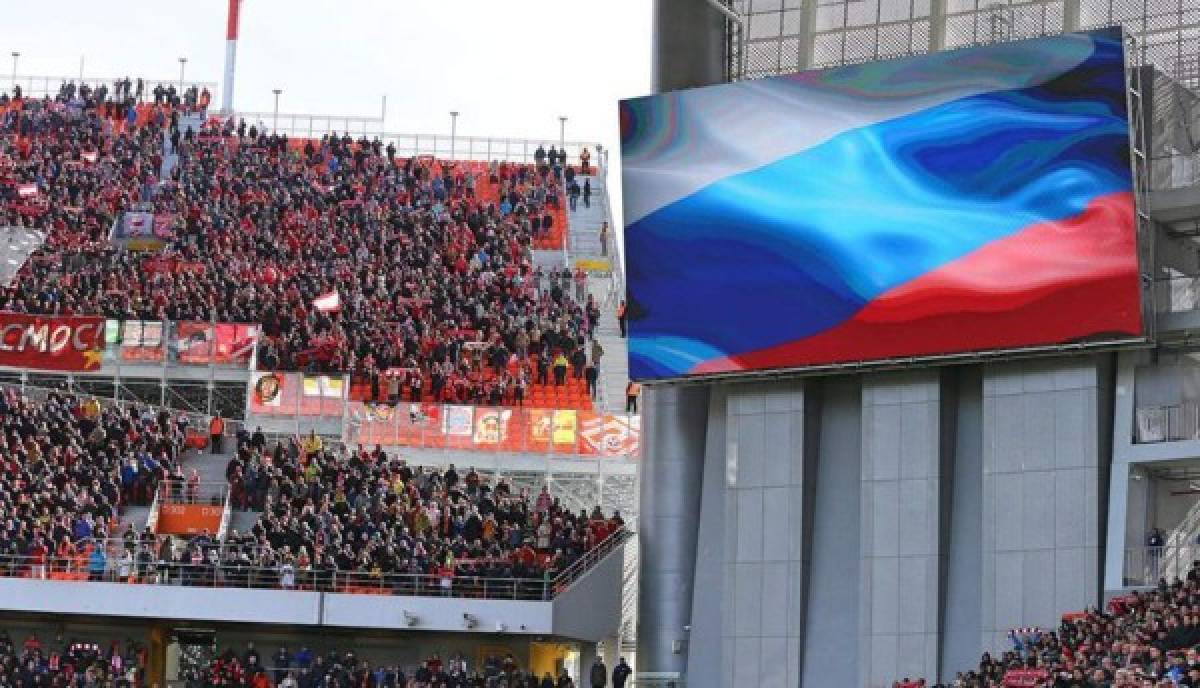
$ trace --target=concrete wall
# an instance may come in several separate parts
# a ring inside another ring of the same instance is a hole
[[[74,616],[121,617],[175,621],[277,624],[293,626],[489,634],[503,633],[526,636],[552,636],[595,642],[616,633],[621,610],[620,599],[623,571],[621,551],[611,554],[567,591],[551,602],[407,596],[365,595],[267,590],[141,585],[0,578],[0,611],[47,613]],[[417,622],[409,627],[405,613],[416,616]],[[471,616],[475,625],[468,627],[464,613]]]
[[[796,684],[799,678],[800,635],[803,586],[801,523],[804,519],[802,494],[805,397],[801,383],[736,385],[730,388],[725,406],[725,475],[723,555],[726,615],[723,627],[723,656],[732,659],[732,665],[724,667],[730,685],[751,685],[780,688]]]
[[[1105,369],[1092,358],[1003,363],[986,366],[983,375],[983,569],[981,646],[998,648],[1011,628],[1032,625],[1054,627],[1063,611],[1081,609],[1099,600],[1102,526],[1102,483],[1106,482],[1110,457],[1101,457],[1098,398],[1105,394]]]
[[[820,408],[815,475],[805,486],[815,490],[812,496],[811,527],[806,544],[808,567],[801,685],[859,685],[861,620],[859,616],[861,551],[860,461],[861,451],[861,392],[858,378],[832,378],[820,382]]]
[[[654,387],[647,405],[647,440],[643,463],[643,526],[656,529],[659,546],[643,540],[643,577],[649,565],[659,581],[643,586],[639,645],[658,651],[649,667],[639,653],[641,671],[687,671],[690,685],[821,686],[887,686],[904,675],[942,681],[977,663],[980,652],[1004,649],[1009,628],[1027,625],[1055,626],[1060,614],[1100,602],[1100,571],[1113,435],[1113,374],[1106,355],[753,383]],[[669,640],[683,638],[686,657],[678,661]],[[674,516],[693,508],[694,517],[686,522]],[[694,503],[676,491],[685,486]],[[654,522],[644,518],[650,501]],[[672,572],[674,589],[662,581]],[[667,533],[685,534],[672,543]],[[675,595],[686,589],[686,604]]]
[[[860,672],[871,685],[883,685],[903,676],[935,676],[939,662],[941,543],[941,390],[939,370],[930,369],[909,373],[887,373],[865,377],[862,394],[861,550],[860,645]]]

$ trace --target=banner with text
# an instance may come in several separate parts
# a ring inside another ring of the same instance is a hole
[[[105,339],[105,320],[100,317],[66,316],[39,316],[5,312],[0,314],[0,365],[45,370],[70,371],[93,371],[101,368]]]

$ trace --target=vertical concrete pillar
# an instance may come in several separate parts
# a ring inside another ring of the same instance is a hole
[[[942,557],[942,510],[941,373],[936,368],[911,372],[870,374],[863,377],[862,406],[860,637],[860,685],[887,685],[903,676],[935,678],[938,670]]]
[[[984,368],[983,389],[982,648],[1002,648],[1010,628],[1028,626],[1056,627],[1062,613],[1100,603],[1102,538],[1105,514],[1100,496],[1106,487],[1111,457],[1108,422],[1100,419],[1103,401],[1111,398],[1111,372],[1103,357],[1091,356],[989,364]]]
[[[703,386],[652,386],[646,388],[643,397],[643,453],[640,467],[639,574],[638,671],[685,673],[687,661],[687,636],[685,628],[691,625],[693,578],[696,555],[702,477],[704,465],[709,392]]]

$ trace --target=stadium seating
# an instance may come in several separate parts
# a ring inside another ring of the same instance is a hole
[[[13,389],[0,389],[0,455],[5,469],[0,481],[0,575],[49,579],[318,589],[377,594],[418,594],[545,599],[554,594],[555,577],[624,528],[620,514],[571,513],[546,491],[536,495],[515,493],[504,480],[495,484],[475,471],[416,469],[380,450],[325,448],[315,436],[268,446],[262,434],[243,435],[226,471],[234,506],[264,513],[249,533],[232,532],[222,541],[213,533],[183,541],[136,530],[131,522],[120,534],[120,505],[149,504],[160,486],[184,500],[190,492],[184,477],[185,449],[191,429],[186,418],[143,408],[122,409],[55,393],[34,402]]]
[[[1200,685],[1200,562],[1195,562],[1184,580],[1161,581],[1155,589],[1130,593],[1110,600],[1105,610],[1090,609],[1064,614],[1057,629],[1021,628],[1009,632],[1012,649],[995,656],[985,652],[976,668],[959,673],[951,685],[970,688],[996,686],[1011,688],[1054,686],[1121,688],[1152,688]],[[904,688],[926,684],[906,678],[894,685]]]
[[[547,673],[539,677],[522,667],[513,655],[487,654],[479,665],[460,653],[432,654],[422,662],[411,666],[373,664],[352,650],[342,651],[315,652],[307,647],[297,648],[294,653],[284,646],[271,655],[260,652],[256,643],[244,649],[222,648],[211,659],[184,670],[189,686],[243,685],[291,687],[321,685],[354,686],[373,686],[377,688],[401,688],[407,686],[501,686],[516,688],[556,688],[576,685],[564,674],[554,677]]]
[[[396,377],[406,400],[415,386],[423,399],[463,403],[528,403],[584,409],[592,408],[582,377],[588,358],[587,342],[601,315],[581,273],[544,271],[534,263],[533,249],[561,248],[567,220],[557,167],[489,162],[440,162],[428,157],[398,159],[378,141],[327,136],[318,141],[289,141],[240,122],[210,120],[200,132],[178,130],[179,119],[196,97],[156,96],[156,104],[67,90],[54,99],[17,101],[0,115],[0,224],[48,228],[48,240],[0,297],[0,310],[46,314],[100,314],[119,320],[186,320],[260,323],[263,330],[258,359],[260,369],[354,373],[360,400],[390,397],[388,386]],[[124,212],[137,208],[150,210],[168,245],[158,254],[127,252],[109,244],[108,231]],[[554,364],[560,353],[570,369],[567,382],[555,384]]]
[[[5,467],[0,479],[0,524],[0,559],[9,575],[37,575],[41,577],[65,577],[52,574],[87,570],[74,564],[88,559],[90,541],[104,539],[119,522],[118,509],[123,504],[148,504],[160,479],[181,475],[179,461],[185,438],[184,423],[168,414],[135,409],[122,410],[51,393],[44,402],[31,402],[13,390],[0,390],[0,457]]]
[[[467,592],[485,594],[488,581],[549,580],[624,527],[619,512],[606,518],[597,507],[589,513],[571,513],[545,489],[539,495],[517,494],[503,479],[493,486],[472,468],[461,474],[452,465],[442,471],[412,467],[378,449],[328,450],[315,443],[315,438],[267,446],[262,435],[254,435],[237,450],[226,471],[235,505],[264,512],[250,533],[231,534],[219,551],[192,551],[181,555],[180,561],[223,561],[252,569],[297,571],[293,586],[320,585],[320,570],[336,571],[362,591],[396,592],[395,585],[413,585],[399,576],[436,577],[437,594],[449,594],[454,586],[473,584],[479,589]],[[551,591],[534,591],[540,597]]]
[[[28,635],[20,645],[16,644],[7,630],[0,630],[0,686],[112,686],[116,688],[131,688],[144,686],[146,659],[146,646],[134,642],[101,644],[86,638],[63,638],[43,640],[35,634]]]

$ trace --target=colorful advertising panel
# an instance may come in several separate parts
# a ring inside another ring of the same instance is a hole
[[[103,317],[80,316],[38,316],[0,311],[0,365],[33,369],[63,371],[94,371],[101,368],[105,344],[105,321]]]
[[[1123,40],[1119,29],[1106,29],[735,83],[622,101],[620,108],[628,297],[630,375],[637,380],[665,379],[1081,344],[1113,344],[1144,340]]]

